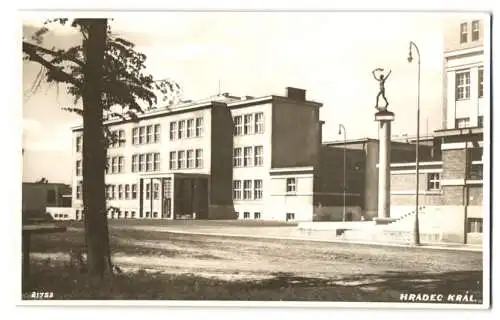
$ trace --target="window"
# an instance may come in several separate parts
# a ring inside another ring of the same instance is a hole
[[[149,153],[147,153],[146,156],[146,172],[148,172],[152,171],[153,165],[153,154]]]
[[[132,144],[135,145],[139,144],[139,128],[135,127],[137,128],[133,128],[132,133]]]
[[[130,199],[130,186],[131,185],[127,184],[125,186],[125,195],[124,195],[126,200]]]
[[[47,192],[46,199],[48,204],[52,204],[56,202],[56,194],[55,190],[48,190]]]
[[[262,166],[263,164],[263,146],[256,146],[254,149],[254,165],[257,166]]]
[[[150,192],[151,194],[150,190],[151,192],[150,188],[150,184],[149,183],[145,185],[146,189],[145,196],[146,200],[150,199]]]
[[[127,219],[128,217],[128,211],[124,211],[124,218]]]
[[[106,185],[106,198],[108,199],[112,199],[111,189],[111,185]]]
[[[261,213],[259,212],[254,212],[254,219],[260,219],[261,217]]]
[[[183,139],[186,135],[186,131],[185,133],[186,127],[186,122],[185,120],[181,120],[180,122],[179,120],[179,128],[178,135],[178,139]]]
[[[264,131],[264,122],[263,124],[264,118],[264,114],[261,112],[257,113],[256,113],[254,118],[255,122],[255,126],[254,131],[256,134],[262,134]]]
[[[154,126],[154,142],[156,143],[160,141],[160,126],[161,125],[157,124],[155,125]]]
[[[122,199],[123,197],[123,187],[120,183],[120,185],[118,185],[118,199]]]
[[[263,192],[262,187],[263,189],[263,184],[262,180],[254,180],[254,199],[257,200],[262,199]]]
[[[146,125],[146,143],[148,143],[148,144],[153,142],[153,127],[152,125],[148,125],[147,127]]]
[[[467,232],[470,233],[483,233],[483,219],[481,218],[468,218],[467,221]]]
[[[244,180],[243,185],[243,199],[246,200],[251,200],[252,198],[252,180]]]
[[[467,118],[456,118],[455,121],[455,127],[458,128],[466,128],[470,126],[470,120],[467,116]]]
[[[177,122],[173,121],[175,122],[170,122],[170,140],[175,140],[178,134],[177,131]]]
[[[112,166],[111,164],[112,172],[113,173],[117,173],[118,171],[118,161],[117,157],[112,157],[111,160]]]
[[[286,181],[286,190],[288,193],[292,192],[296,192],[296,178],[287,178]]]
[[[131,187],[131,197],[132,199],[136,199],[137,197],[137,184],[132,184]]]
[[[295,220],[295,214],[293,213],[286,213],[286,221]]]
[[[194,168],[194,150],[187,150],[187,168]]]
[[[82,174],[82,162],[81,160],[77,160],[76,163],[76,175],[79,176]]]
[[[138,170],[138,155],[132,155],[132,172],[137,172]]]
[[[124,147],[126,143],[125,131],[123,130],[119,130],[118,135],[118,143],[119,147]]]
[[[234,136],[241,136],[243,132],[243,127],[242,116],[236,116],[233,118],[234,124]]]
[[[483,87],[484,73],[484,69],[480,68],[478,71],[478,96],[479,98],[483,98],[483,93],[484,95],[483,89],[484,91]]]
[[[174,151],[171,151],[169,154],[169,166],[170,170],[176,169],[176,154],[178,154]]]
[[[244,150],[244,167],[248,167],[252,166],[252,147],[245,147]]]
[[[233,166],[236,167],[241,167],[242,165],[242,148],[236,148],[234,149],[233,150]]]
[[[246,114],[248,115],[244,115],[244,135],[248,135],[253,133],[253,128],[252,124],[253,116],[252,114]]]
[[[108,174],[110,169],[110,158],[108,157],[106,157],[106,163],[105,170],[105,174]]]
[[[154,183],[153,186],[153,198],[154,200],[158,200],[159,198],[159,185],[160,187],[159,183]]]
[[[479,22],[478,20],[474,20],[473,22],[472,20],[472,26],[471,41],[475,41],[479,40]]]
[[[187,122],[187,138],[191,138],[194,137],[194,119],[188,119]]]
[[[139,157],[139,172],[144,172],[146,168],[146,158],[145,154],[140,154]]]
[[[146,132],[145,127],[139,127],[139,144],[144,144],[146,140],[145,137]]]
[[[246,219],[250,219],[250,212],[244,212],[244,217],[243,217],[246,221]]]
[[[118,171],[119,173],[123,173],[124,171],[124,160],[125,160],[123,156],[119,156],[121,157],[118,157]]]
[[[150,212],[148,211],[146,211],[145,217],[148,218],[150,217]]]
[[[77,199],[81,199],[82,197],[82,184],[80,181],[76,186],[76,197]]]
[[[470,98],[470,72],[468,71],[462,71],[464,72],[460,72],[456,73],[456,100],[466,100]]]
[[[135,218],[136,211],[135,213],[135,211],[131,211],[131,216],[129,217],[134,218]]]
[[[81,152],[82,150],[82,138],[81,136],[77,136],[76,139],[76,152]]]
[[[153,156],[154,160],[153,167],[153,171],[159,171],[160,169],[160,153],[154,153]]]
[[[483,127],[484,123],[484,121],[483,116],[478,116],[478,127]]]
[[[157,218],[158,217],[158,213],[157,212],[153,212],[153,218]]]
[[[466,23],[461,23],[460,28],[460,43],[466,43],[468,39],[468,24]]]
[[[111,185],[111,199],[116,199],[115,186],[116,185]]]
[[[203,134],[203,117],[200,117],[196,118],[196,137],[201,137]]]
[[[203,166],[203,150],[201,149],[196,149],[196,155],[195,153],[196,159],[196,164],[195,162],[196,168],[202,168]]]
[[[427,189],[430,190],[440,190],[440,174],[438,173],[429,173],[427,176]]]
[[[234,180],[233,183],[233,200],[241,200],[242,198],[241,181],[242,180]]]
[[[185,151],[178,151],[178,161],[177,168],[180,169],[184,169],[186,164],[185,161]]]

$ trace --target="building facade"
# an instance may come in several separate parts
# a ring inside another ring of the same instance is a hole
[[[272,95],[258,98],[250,97],[234,97],[226,94],[209,101],[183,103],[173,107],[152,110],[140,115],[138,122],[116,120],[107,122],[108,126],[118,139],[116,143],[107,150],[108,164],[105,180],[108,206],[115,209],[108,212],[108,218],[171,219],[188,218],[211,219],[311,220],[314,188],[313,180],[321,143],[321,122],[319,118],[320,103],[306,100],[306,90],[289,87],[285,96]],[[73,131],[74,148],[73,198],[76,219],[82,219],[82,127],[75,127]]]
[[[32,218],[36,219],[43,218],[48,213],[55,219],[69,219],[72,217],[65,212],[60,215],[54,215],[50,212],[52,208],[66,208],[71,207],[71,186],[61,183],[37,182],[22,182],[22,209],[23,217],[30,219]]]
[[[444,66],[443,129],[448,129],[470,127],[483,127],[485,108],[488,108],[484,95],[485,61],[485,30],[490,27],[488,22],[483,16],[473,17],[469,15],[462,18],[454,18],[446,24],[444,35]]]

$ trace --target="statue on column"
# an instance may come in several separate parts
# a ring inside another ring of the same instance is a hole
[[[385,70],[381,68],[377,68],[372,71],[373,76],[379,83],[380,88],[376,98],[376,104],[375,108],[380,111],[382,111],[386,110],[389,104],[387,99],[385,95],[385,83],[392,71],[390,69],[386,76],[382,73]],[[381,96],[383,98],[385,102],[385,106],[379,106],[379,100]],[[380,72],[380,74],[377,78],[376,72]]]

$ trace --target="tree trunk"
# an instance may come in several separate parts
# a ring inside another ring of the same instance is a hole
[[[104,56],[107,32],[107,19],[88,19],[86,22],[88,38],[83,41],[83,48],[86,60],[84,71],[84,86],[82,91],[83,111],[83,202],[85,213],[85,236],[88,270],[91,275],[97,275],[101,276],[110,271],[108,262],[110,253],[109,246],[109,236],[107,228],[105,189],[105,144],[103,126],[103,108],[101,103]]]

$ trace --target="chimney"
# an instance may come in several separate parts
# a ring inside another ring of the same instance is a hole
[[[289,87],[286,88],[287,92],[287,97],[293,100],[300,101],[306,101],[306,90],[297,88]]]

